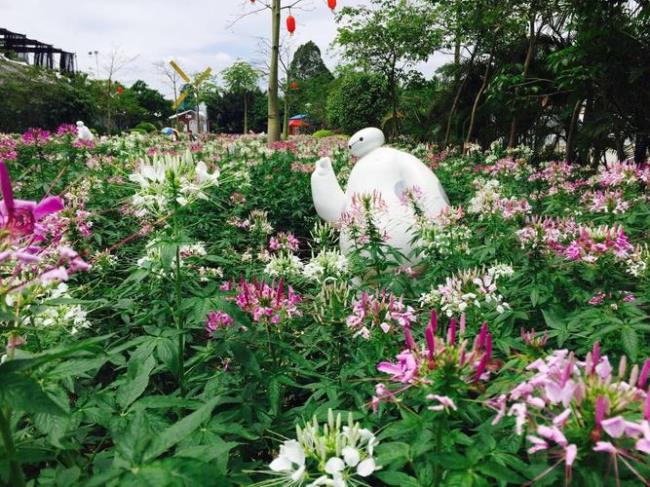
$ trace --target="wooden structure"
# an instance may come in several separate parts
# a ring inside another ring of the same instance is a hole
[[[32,55],[32,64],[50,69],[57,69],[61,72],[66,73],[74,73],[76,69],[75,62],[77,56],[73,53],[64,51],[53,46],[27,37],[26,35],[17,33],[4,28],[0,28],[0,51],[5,52],[12,52],[21,56],[29,63],[30,59],[29,56]],[[55,68],[55,56],[58,56],[58,62]]]

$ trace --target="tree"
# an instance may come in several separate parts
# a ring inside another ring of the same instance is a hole
[[[151,88],[143,80],[137,80],[130,88],[134,95],[137,103],[143,109],[144,113],[143,121],[160,125],[161,120],[166,120],[172,113],[170,102],[164,98],[160,92]]]
[[[319,47],[313,41],[310,41],[298,47],[293,57],[289,67],[289,75],[293,81],[307,81],[322,76],[332,78],[331,73],[323,61]]]
[[[395,127],[398,115],[399,99],[398,90],[400,82],[404,81],[416,63],[428,59],[440,42],[440,32],[435,24],[434,11],[424,2],[417,0],[370,0],[371,7],[344,7],[337,17],[339,28],[335,43],[341,47],[346,58],[363,69],[379,74],[386,79],[392,117]]]
[[[298,113],[308,113],[311,127],[322,127],[326,119],[326,107],[330,84],[334,78],[322,59],[320,50],[314,42],[310,41],[298,47],[288,69],[287,89],[285,91],[286,105],[291,107]]]
[[[222,71],[222,76],[229,91],[242,97],[244,109],[243,118],[243,132],[248,134],[248,99],[249,93],[255,90],[260,77],[259,72],[254,69],[251,65],[243,61],[237,61],[228,68]]]
[[[390,101],[387,95],[388,88],[385,78],[379,74],[359,72],[349,67],[342,69],[342,73],[335,82],[327,100],[327,118],[330,125],[341,129],[346,133],[351,134],[362,128],[369,126],[378,126],[384,114],[390,105]]]
[[[247,14],[249,15],[266,10],[270,11],[271,15],[271,37],[269,70],[268,91],[268,121],[267,125],[268,139],[268,143],[271,144],[279,140],[281,135],[280,107],[279,100],[279,62],[280,40],[280,32],[282,16],[281,14],[283,10],[296,9],[305,0],[290,0],[283,5],[281,0],[260,0],[252,3],[261,5],[261,7]]]

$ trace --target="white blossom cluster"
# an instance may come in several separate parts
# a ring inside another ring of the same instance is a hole
[[[446,315],[450,317],[464,313],[471,307],[480,308],[491,306],[500,314],[511,308],[497,288],[497,281],[503,277],[510,277],[513,273],[512,267],[502,264],[497,264],[485,270],[473,269],[461,271],[447,278],[444,284],[440,284],[429,292],[421,295],[420,302],[427,306],[439,306]]]
[[[137,267],[145,269],[159,277],[163,277],[167,275],[163,261],[162,250],[163,244],[159,237],[155,237],[146,244],[145,255],[138,259],[137,263]],[[185,260],[192,257],[200,257],[208,254],[203,243],[199,242],[198,243],[181,245],[179,250],[181,267],[185,265]]]
[[[296,255],[284,253],[270,256],[263,273],[273,277],[287,277],[287,278],[300,276],[303,272],[304,265]]]
[[[336,417],[329,409],[327,423],[321,427],[315,418],[303,428],[297,425],[297,439],[287,440],[281,445],[279,455],[270,463],[269,468],[276,478],[260,485],[277,485],[303,487],[331,486],[342,487],[368,485],[365,480],[380,468],[374,458],[374,450],[378,443],[374,434],[353,421],[350,413],[347,426],[342,426],[340,413]]]
[[[220,172],[209,173],[206,164],[200,161],[195,164],[191,152],[187,151],[183,156],[164,155],[151,158],[144,157],[137,170],[128,177],[131,181],[137,183],[139,187],[133,197],[132,202],[138,216],[162,216],[168,214],[175,205],[186,206],[198,199],[208,199],[204,191],[210,187],[217,185]]]
[[[338,250],[322,250],[319,254],[314,257],[304,266],[303,273],[306,278],[313,281],[322,282],[328,278],[339,278],[348,273],[348,261],[345,255],[341,254]]]
[[[71,334],[77,334],[80,330],[90,328],[91,324],[87,317],[87,312],[78,304],[63,304],[49,303],[49,301],[56,300],[72,300],[72,296],[68,292],[68,285],[64,283],[60,283],[55,287],[51,288],[47,294],[40,300],[40,305],[36,307],[29,307],[37,311],[25,317],[22,325],[37,328],[58,328],[67,330]]]

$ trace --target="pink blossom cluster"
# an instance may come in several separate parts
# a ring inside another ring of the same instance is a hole
[[[616,225],[611,227],[605,225],[595,228],[584,226],[579,227],[576,237],[563,250],[563,254],[568,260],[575,261],[581,261],[589,263],[594,263],[601,257],[605,255],[613,255],[618,259],[627,259],[634,251],[634,247],[629,241],[622,226]]]
[[[276,235],[270,238],[269,243],[269,250],[273,252],[285,252],[292,253],[298,250],[299,246],[299,241],[292,233],[288,232],[281,232]]]
[[[464,209],[460,206],[450,206],[443,208],[441,212],[434,218],[434,222],[441,227],[445,227],[457,225],[461,222],[465,215]]]
[[[396,329],[409,328],[416,320],[416,316],[412,307],[404,304],[401,298],[397,298],[392,294],[383,290],[376,295],[373,295],[366,292],[362,292],[360,298],[354,301],[352,305],[352,313],[347,317],[346,322],[347,326],[355,331],[354,336],[360,336],[368,340],[372,330],[378,327],[386,334]]]
[[[88,270],[89,266],[73,249],[62,243],[64,234],[68,227],[69,221],[58,214],[63,208],[63,201],[58,197],[48,197],[39,202],[19,200],[14,199],[8,170],[4,162],[0,162],[0,188],[3,198],[0,207],[0,227],[3,237],[0,243],[0,285],[5,293],[22,290],[36,284],[47,284],[54,281],[66,281],[70,273]]]
[[[504,219],[511,219],[518,215],[525,215],[531,212],[532,208],[528,201],[525,199],[517,199],[512,197],[510,198],[502,198],[497,202],[497,206],[500,211],[501,215]]]
[[[60,125],[59,126],[56,131],[56,135],[60,137],[69,136],[69,135],[77,137],[77,129],[76,125],[72,124],[65,123]]]
[[[544,164],[543,168],[530,175],[528,181],[542,181],[548,184],[547,194],[552,195],[561,192],[571,193],[583,186],[588,185],[587,181],[577,178],[578,167],[566,161],[551,161]]]
[[[214,336],[215,332],[221,329],[230,327],[234,322],[233,318],[225,312],[221,311],[211,311],[208,315],[205,324],[205,328],[209,336],[212,337]]]
[[[290,140],[284,141],[286,140],[280,140],[282,141],[277,141],[273,143],[270,147],[273,151],[282,152],[289,152],[294,154],[298,151],[297,147],[296,142]]]
[[[51,133],[49,131],[38,128],[31,128],[22,134],[22,142],[26,145],[43,145],[49,142]]]
[[[432,410],[456,409],[456,404],[445,394],[459,395],[464,392],[469,393],[471,389],[478,389],[480,383],[490,378],[490,367],[492,359],[492,337],[488,330],[488,324],[484,322],[475,338],[472,347],[468,349],[468,340],[464,337],[466,325],[464,314],[459,323],[452,317],[446,332],[442,337],[437,336],[438,322],[436,311],[432,311],[430,320],[425,330],[425,345],[418,345],[411,334],[409,327],[405,328],[406,349],[396,356],[397,362],[380,361],[376,369],[390,375],[391,382],[400,384],[397,389],[391,389],[383,383],[377,384],[372,402],[372,406],[375,411],[381,402],[394,402],[400,400],[397,395],[413,387],[423,388],[432,393],[427,396],[427,400],[434,400],[438,403],[428,408]],[[463,387],[454,386],[454,390],[439,390],[442,383],[464,384]]]
[[[377,217],[387,211],[387,205],[381,194],[377,190],[369,194],[354,194],[348,210],[342,214],[337,224],[341,231],[346,233],[356,245],[364,245],[374,240],[384,241],[388,240],[388,235],[385,229],[378,227],[379,221]]]
[[[589,191],[583,194],[581,200],[587,207],[588,211],[596,213],[603,213],[624,214],[630,207],[630,202],[625,199],[621,190],[604,190],[606,191],[597,190],[595,191]]]
[[[496,161],[495,164],[483,166],[482,169],[492,175],[500,175],[517,176],[528,173],[530,171],[530,167],[527,163],[525,159],[516,159],[512,157],[506,157]]]
[[[75,140],[73,143],[73,147],[77,148],[78,149],[85,149],[90,150],[88,149],[93,149],[95,146],[94,142],[90,140]]]
[[[17,159],[18,154],[16,148],[16,142],[11,138],[0,135],[0,162],[13,160]]]
[[[603,256],[612,255],[618,260],[624,260],[628,258],[635,252],[635,248],[629,241],[622,226],[618,225],[611,226],[603,225],[596,227],[580,224],[571,219],[542,218],[534,217],[527,219],[526,226],[516,232],[523,247],[538,248],[544,251],[549,251],[570,261],[581,261],[589,263],[593,263]]]
[[[534,348],[544,348],[549,340],[548,331],[545,330],[541,335],[534,330],[526,330],[523,328],[521,328],[520,333],[522,339],[527,346]]]
[[[237,295],[235,299],[235,303],[239,308],[252,316],[253,321],[258,322],[268,320],[274,324],[279,324],[285,320],[290,319],[295,316],[300,316],[301,313],[297,306],[302,300],[300,295],[296,294],[290,285],[285,289],[284,281],[280,280],[276,287],[276,285],[258,281],[248,282],[242,279],[237,286]]]
[[[641,369],[635,365],[626,380],[626,358],[622,358],[616,376],[607,357],[600,354],[600,346],[597,342],[584,361],[580,361],[566,350],[557,350],[545,358],[536,360],[525,368],[534,374],[519,384],[508,393],[488,402],[489,406],[498,412],[492,423],[497,424],[506,415],[515,417],[515,431],[520,435],[528,430],[529,452],[547,451],[564,463],[569,472],[578,455],[585,459],[594,452],[605,453],[623,461],[632,472],[636,472],[630,462],[638,460],[639,453],[650,454],[650,395],[647,391],[648,379],[650,372],[650,359],[646,360]]]
[[[604,187],[615,187],[630,184],[643,183],[648,184],[650,181],[650,165],[646,164],[642,165],[630,161],[609,162],[605,166],[601,166],[599,173],[592,178],[592,182]]]
[[[622,291],[615,294],[611,292],[607,293],[601,292],[597,293],[589,299],[588,304],[596,306],[601,304],[607,299],[612,299],[618,296],[622,302],[633,302],[636,300],[636,296],[632,293],[626,291]],[[614,308],[617,306],[615,302],[610,305]]]

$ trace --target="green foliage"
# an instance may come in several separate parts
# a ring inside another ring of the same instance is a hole
[[[384,78],[378,75],[362,73],[347,68],[336,80],[327,100],[327,119],[330,126],[337,127],[346,133],[351,133],[368,126],[379,126],[384,115],[389,110],[389,100],[387,96],[388,87]]]

